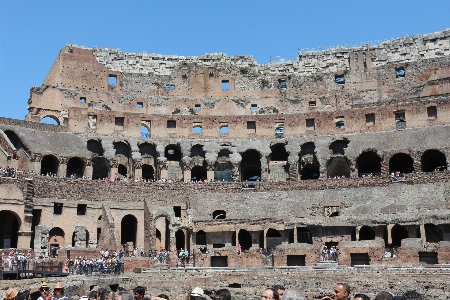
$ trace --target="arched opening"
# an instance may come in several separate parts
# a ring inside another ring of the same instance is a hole
[[[435,225],[433,224],[425,224],[424,226],[425,230],[425,234],[426,242],[435,243],[439,243],[437,242],[443,241],[443,234],[441,229]]]
[[[58,227],[53,227],[49,232],[49,237],[48,244],[49,250],[50,250],[56,247],[57,248],[66,246],[65,245],[65,233],[62,229]]]
[[[89,151],[100,156],[102,156],[104,152],[103,146],[102,145],[100,141],[91,139],[87,141],[87,147],[88,151]]]
[[[85,233],[85,243],[81,246],[87,248],[89,247],[89,232],[86,228]],[[76,236],[76,232],[74,231],[72,235],[72,247],[76,247],[76,243],[75,238]],[[97,232],[98,236],[99,235],[98,233],[98,229]],[[101,228],[100,229],[101,231]]]
[[[141,138],[144,139],[148,139],[152,136],[150,136],[150,132],[149,129],[145,126],[141,125]]]
[[[246,250],[250,249],[252,246],[252,239],[251,235],[247,230],[243,229],[240,229],[238,235],[238,243],[240,244],[243,251]]]
[[[196,245],[207,245],[206,237],[206,233],[202,230],[201,230],[197,232],[196,237]]]
[[[41,169],[40,174],[45,175],[57,175],[58,173],[59,161],[55,156],[51,155],[47,155],[43,157],[41,161]]]
[[[151,156],[155,158],[157,155],[156,149],[154,145],[150,143],[143,143],[139,145],[139,151],[142,157],[146,157]]]
[[[22,148],[27,151],[27,149],[23,143],[22,143],[21,139],[17,136],[15,132],[10,130],[5,130],[4,132],[7,136],[10,141],[16,149],[18,149]]]
[[[177,145],[172,144],[165,147],[165,157],[166,157],[168,161],[180,161],[182,156],[180,147]]]
[[[374,240],[375,238],[375,233],[373,229],[371,227],[367,226],[362,226],[359,231],[359,239],[360,241],[365,240]]]
[[[192,168],[191,173],[191,179],[194,181],[202,181],[206,179],[207,179],[207,172],[205,168],[200,166],[196,166]]]
[[[127,175],[127,169],[124,165],[120,164],[118,167],[118,170],[119,178],[123,178],[125,177],[126,179]]]
[[[428,150],[424,152],[421,159],[422,171],[425,172],[429,172],[447,170],[447,165],[446,158],[444,154],[438,150]]]
[[[320,170],[318,165],[312,164],[307,164],[301,168],[300,175],[301,173],[301,180],[309,180],[318,179],[320,176]]]
[[[413,160],[409,155],[402,153],[398,153],[394,155],[393,155],[389,162],[389,172],[392,173],[397,172],[397,171],[401,173],[412,173],[414,170],[413,164]]]
[[[97,238],[96,236],[97,240],[97,247],[99,244],[100,238],[102,230],[102,216],[99,216],[97,220]]]
[[[261,164],[260,157],[261,157],[258,151],[251,149],[253,150],[249,150],[245,151],[242,155],[241,166],[241,180],[244,181],[260,181],[261,179]]]
[[[160,250],[160,248],[167,249],[169,249],[170,233],[169,226],[169,222],[167,218],[163,216],[156,218],[155,225],[155,233],[158,238],[159,235],[160,241],[159,239],[159,244],[156,249]],[[157,242],[158,243],[158,239]]]
[[[184,249],[186,244],[185,241],[185,235],[184,231],[180,229],[175,234],[176,245],[176,249],[178,249],[178,250],[182,248]]]
[[[204,158],[205,158],[205,154],[206,154],[204,150],[202,145],[197,144],[193,146],[192,145],[191,150],[190,157],[194,157],[198,156]]]
[[[381,174],[381,160],[379,156],[373,151],[366,151],[368,152],[364,152],[357,158],[357,162],[358,174],[361,177],[372,175],[380,176]]]
[[[349,178],[350,176],[350,166],[346,158],[341,156],[337,156],[339,157],[333,157],[329,159],[328,163],[327,172],[327,176],[332,178],[336,177],[340,177],[344,176],[345,178]]]
[[[289,154],[287,152],[284,144],[276,144],[270,147],[272,151],[271,154],[271,161],[287,161],[288,159]]]
[[[156,243],[156,249],[159,251],[161,248],[161,238],[162,238],[160,230],[156,229],[156,235],[155,233]]]
[[[225,219],[226,217],[226,212],[223,210],[217,210],[213,212],[213,219]]]
[[[104,157],[94,157],[91,159],[93,171],[92,172],[92,179],[103,179],[107,177],[108,177],[110,168],[108,159]]]
[[[1,249],[17,248],[18,236],[18,231],[20,227],[20,220],[18,216],[14,213],[10,211],[6,211],[2,210],[4,211],[0,211],[0,237]]]
[[[312,239],[312,235],[310,231],[306,228],[304,227],[301,227],[297,228],[297,242],[300,243],[313,244]]]
[[[331,143],[329,147],[332,153],[332,155],[345,155],[346,148],[348,147],[349,141],[344,139],[345,140],[337,140]]]
[[[131,151],[131,149],[129,145],[124,142],[114,142],[115,155],[123,155],[126,157],[130,157]]]
[[[232,164],[227,157],[218,157],[218,162],[215,168],[214,175],[214,180],[216,181],[231,182],[233,181],[232,176],[233,165]]]
[[[312,142],[307,142],[301,146],[301,151],[299,154],[299,169],[301,181],[302,180],[318,179],[320,176],[320,165],[316,157],[315,152],[315,144]]]
[[[59,119],[53,116],[45,116],[45,117],[41,119],[40,123],[45,124],[56,125],[60,125]]]
[[[84,173],[85,165],[84,161],[81,158],[77,157],[71,157],[67,163],[67,166],[66,177],[72,177],[79,178],[83,177]]]
[[[404,239],[409,238],[409,235],[407,230],[402,226],[398,224],[397,224],[393,226],[391,230],[392,246],[395,247],[400,247],[401,245],[401,241]]]
[[[133,247],[136,247],[137,225],[138,224],[137,220],[135,216],[129,214],[123,217],[121,223],[121,243],[122,245],[131,242],[133,243]]]
[[[276,230],[271,228],[267,231],[266,235],[266,239],[267,249],[272,249],[276,247],[277,246],[282,244],[282,239],[281,235],[278,230]]]
[[[142,167],[142,177],[147,180],[153,180],[155,179],[154,174],[155,173],[154,170],[153,166],[146,164],[145,163]]]

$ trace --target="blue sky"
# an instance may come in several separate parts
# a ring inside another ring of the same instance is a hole
[[[156,53],[170,55],[200,55],[213,52],[222,52],[228,55],[253,55],[258,63],[268,63],[271,56],[291,57],[296,55],[298,49],[328,47],[396,38],[400,36],[434,32],[450,27],[450,0],[299,0],[295,1],[285,0],[227,0],[134,1],[68,0],[49,1],[41,0],[0,0],[0,116],[21,119],[25,116],[30,87],[41,85],[59,51],[67,44],[76,44],[91,47],[97,46],[122,49],[122,51]]]

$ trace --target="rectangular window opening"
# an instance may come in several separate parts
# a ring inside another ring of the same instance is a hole
[[[93,129],[97,128],[96,127],[97,120],[97,116],[95,115],[88,115],[88,123],[87,127]]]
[[[175,216],[175,217],[179,217],[180,219],[181,215],[181,206],[174,206],[173,208]]]
[[[168,120],[167,123],[167,128],[176,128],[176,121],[174,120]]]
[[[86,215],[87,205],[88,204],[78,204],[77,207],[77,215]]]
[[[278,79],[278,89],[281,90],[285,90],[287,89],[287,85],[286,80],[285,78],[281,79]]]
[[[309,101],[309,106],[312,107],[316,107],[316,101]]]
[[[115,125],[118,127],[123,127],[124,125],[124,117],[116,117],[115,120]]]
[[[229,80],[222,80],[222,90],[225,91],[229,91],[230,89],[230,84]]]
[[[255,133],[256,133],[256,122],[254,121],[247,121],[247,128],[250,132]]]
[[[195,104],[195,108],[194,106],[195,110],[201,110],[201,104]]]
[[[340,116],[342,117],[336,117],[335,120],[335,125],[336,129],[345,129],[345,121],[344,117]]]
[[[111,75],[111,73],[108,77],[108,85],[111,86],[117,86],[117,76],[115,75]]]
[[[139,108],[143,108],[143,102],[137,102],[137,103],[136,107]]]
[[[63,203],[54,203],[54,208],[53,213],[56,215],[61,215],[62,213],[63,207]]]
[[[429,106],[431,107],[427,107],[427,114],[428,118],[437,118],[437,107],[435,106]]]
[[[315,130],[315,121],[312,117],[311,119],[306,119],[306,129],[309,130]]]
[[[195,123],[194,122],[193,127],[192,133],[195,134],[202,134],[202,124],[200,123]]]
[[[175,86],[171,84],[167,85],[166,86],[166,90],[169,90],[170,91],[175,89]]]
[[[258,109],[258,108],[257,104],[251,104],[251,110],[253,111],[257,111]]]
[[[278,123],[280,124],[276,124],[275,133],[275,137],[278,138],[284,138],[284,123]]]
[[[79,102],[84,104],[85,102],[86,104],[86,97],[80,97]]]
[[[335,77],[335,82],[338,84],[345,84],[345,75],[343,74],[336,74]]]
[[[375,114],[373,113],[369,113],[371,114],[367,114],[365,115],[366,121],[366,126],[371,126],[375,125]]]
[[[396,73],[396,78],[401,78],[405,77],[405,71],[404,67],[400,67],[395,69]]]
[[[219,133],[222,134],[228,134],[229,132],[228,123],[222,123],[221,122],[220,127]]]

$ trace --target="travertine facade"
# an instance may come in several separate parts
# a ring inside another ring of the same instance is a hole
[[[251,57],[210,54],[199,57],[166,56],[143,53],[125,53],[115,49],[86,48],[69,44],[61,50],[42,86],[31,88],[27,121],[0,119],[0,165],[35,171],[40,175],[56,174],[57,178],[37,175],[30,179],[0,179],[0,209],[4,215],[3,246],[33,247],[37,256],[47,256],[46,249],[53,244],[87,251],[101,247],[116,248],[128,242],[146,251],[157,248],[187,248],[196,252],[196,266],[260,266],[315,265],[319,260],[323,246],[337,246],[341,265],[375,264],[386,265],[432,263],[450,263],[450,176],[447,169],[450,152],[450,30],[410,37],[352,49],[338,47],[326,51],[299,53],[297,61],[260,65]],[[384,249],[389,246],[398,247],[398,258],[385,258]],[[45,117],[53,118],[60,126],[38,124]],[[406,181],[392,181],[390,173],[406,174]],[[259,248],[273,249],[273,260],[260,253]],[[199,254],[198,248],[210,248],[212,255]],[[212,183],[185,183],[192,180],[216,181]],[[122,182],[108,182],[104,178],[121,178]],[[236,254],[238,243],[246,252]],[[94,180],[69,179],[72,175]],[[174,183],[151,182],[166,179]]]

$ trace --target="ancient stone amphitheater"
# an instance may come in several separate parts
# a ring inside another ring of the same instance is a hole
[[[356,48],[337,47],[322,51],[298,53],[297,60],[259,64],[250,56],[227,56],[220,52],[197,57],[171,56],[68,45],[61,50],[42,85],[31,88],[26,121],[0,118],[0,166],[21,170],[15,178],[0,178],[0,248],[32,249],[36,259],[47,259],[52,245],[61,247],[59,259],[66,259],[66,248],[78,255],[96,255],[101,248],[118,249],[124,245],[144,250],[188,248],[194,255],[192,270],[217,267],[223,270],[249,269],[230,280],[208,273],[222,278],[209,283],[239,289],[259,287],[279,282],[303,287],[304,270],[319,270],[324,264],[338,272],[325,278],[353,278],[360,286],[373,284],[395,290],[400,279],[391,285],[370,280],[361,284],[360,277],[369,278],[377,267],[389,277],[398,274],[414,283],[403,285],[428,293],[429,283],[449,275],[442,270],[450,264],[450,178],[448,159],[450,152],[450,28],[436,33],[406,37]],[[430,299],[445,299],[450,286],[447,279],[429,293]],[[337,248],[337,262],[321,263],[323,247]],[[127,269],[137,266],[153,266],[153,261],[129,259]],[[311,297],[319,295],[324,279],[318,279],[322,284],[309,286]],[[169,254],[168,267],[177,266],[176,253]],[[387,272],[401,267],[417,269],[406,273]],[[59,125],[41,124],[44,118],[53,118]],[[331,282],[322,289],[332,290]],[[254,274],[265,274],[265,281]]]

